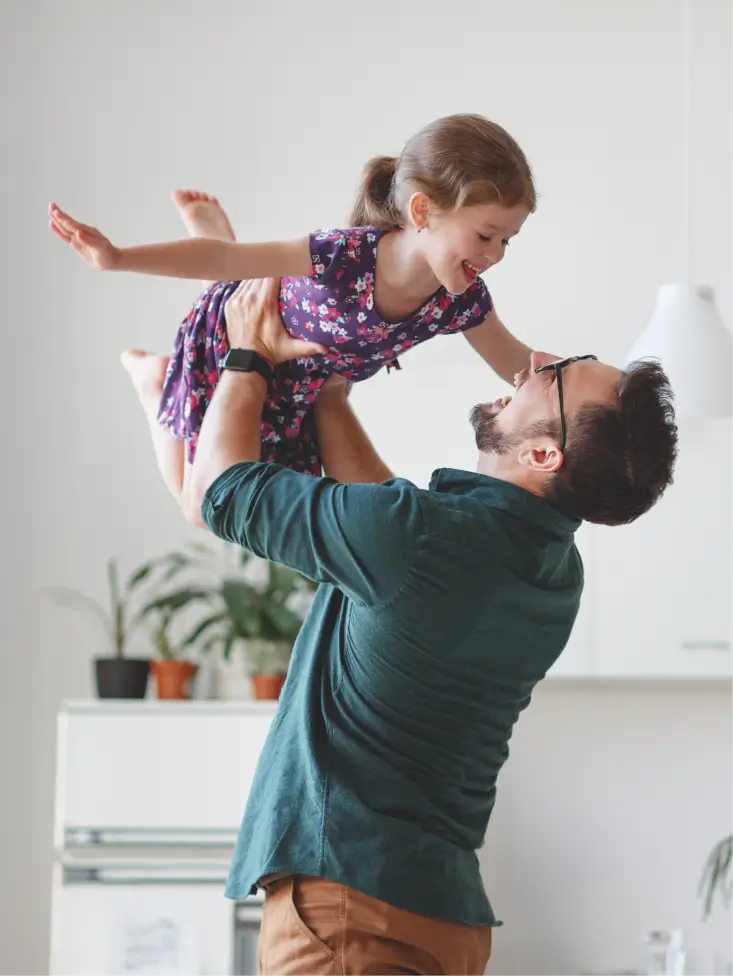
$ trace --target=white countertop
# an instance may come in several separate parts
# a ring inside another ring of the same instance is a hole
[[[65,714],[138,714],[162,716],[167,715],[179,717],[183,714],[189,715],[274,714],[278,706],[278,701],[223,701],[142,699],[138,700],[90,699],[88,700],[66,700],[61,703],[60,711]]]

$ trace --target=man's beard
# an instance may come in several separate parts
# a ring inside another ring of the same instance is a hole
[[[499,414],[492,409],[492,404],[477,404],[470,412],[469,420],[474,430],[477,448],[482,453],[501,456],[509,453],[517,447],[521,440],[516,434],[505,434],[498,426],[497,422]]]
[[[477,449],[482,453],[505,456],[517,450],[528,440],[535,437],[551,437],[559,442],[561,434],[559,424],[548,421],[538,421],[506,434],[499,427],[497,422],[501,410],[497,410],[493,403],[475,405],[470,412],[469,419],[475,433]]]

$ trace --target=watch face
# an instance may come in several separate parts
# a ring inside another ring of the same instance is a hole
[[[226,363],[230,368],[247,369],[251,369],[256,356],[251,350],[239,349],[230,349],[226,359]]]
[[[230,349],[222,362],[222,368],[226,368],[241,371],[253,371],[258,373],[264,377],[268,383],[272,377],[272,367],[258,354],[251,350],[235,348],[237,349]]]

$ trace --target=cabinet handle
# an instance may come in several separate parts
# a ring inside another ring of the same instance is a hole
[[[86,867],[65,865],[62,869],[63,885],[140,885],[144,886],[159,885],[188,885],[211,884],[222,886],[226,883],[227,867],[202,870],[195,866],[191,870],[178,872],[164,869],[157,872],[132,865],[128,868],[94,866]]]
[[[262,920],[263,907],[263,903],[259,902],[258,904],[248,905],[237,904],[235,912],[235,924],[241,927],[253,923],[261,924]]]
[[[726,651],[730,650],[730,642],[726,640],[687,640],[682,642],[681,646],[683,650],[690,650],[694,651],[701,650]]]
[[[107,846],[122,847],[189,847],[193,846],[212,848],[233,846],[237,836],[237,829],[177,828],[147,828],[143,827],[125,828],[65,827],[65,847],[74,849],[83,848],[99,849]]]

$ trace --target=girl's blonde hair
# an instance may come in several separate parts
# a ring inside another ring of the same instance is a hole
[[[532,213],[537,202],[531,169],[523,152],[514,139],[500,126],[478,115],[457,114],[438,119],[421,130],[410,139],[399,157],[381,156],[374,158],[366,165],[358,195],[350,216],[350,226],[404,227],[407,220],[407,206],[413,193],[421,191],[441,210],[455,210],[463,206],[484,203],[497,203],[507,207],[523,205]]]

